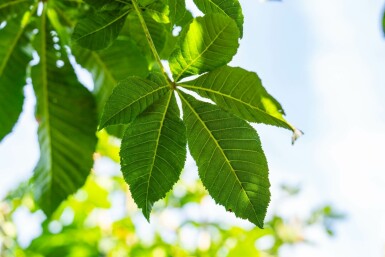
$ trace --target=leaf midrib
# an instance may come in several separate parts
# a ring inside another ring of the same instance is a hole
[[[195,86],[190,85],[186,84],[180,84],[180,86],[181,86],[188,89],[193,89],[205,91],[215,94],[217,94],[223,97],[226,97],[230,99],[238,102],[248,106],[249,107],[255,110],[263,113],[269,116],[270,117],[285,123],[286,124],[294,131],[294,127],[293,129],[292,126],[283,119],[279,119],[278,117],[273,116],[265,111],[266,110],[261,109],[256,106],[252,105],[249,103],[245,102],[240,99],[235,98],[231,95],[225,94],[218,91],[213,90],[208,88]]]
[[[130,9],[128,9],[128,10],[118,17],[114,19],[110,22],[99,28],[91,32],[80,37],[75,40],[78,41],[84,38],[94,34],[102,30],[108,28],[106,27],[110,26],[126,15],[130,12]]]
[[[159,130],[158,129],[158,134],[156,140],[156,144],[154,152],[155,153],[153,157],[152,163],[150,167],[150,172],[148,176],[147,186],[146,195],[146,199],[145,203],[146,213],[148,212],[147,207],[148,209],[148,204],[147,206],[148,200],[148,194],[150,186],[150,183],[152,172],[154,169],[155,160],[157,155],[160,138],[161,133],[163,129],[163,124],[171,101],[172,95],[172,91],[170,91],[169,95],[170,95],[166,104],[165,110],[162,117]]]
[[[47,41],[46,34],[46,6],[43,7],[43,12],[41,16],[41,26],[40,30],[41,36],[41,52],[40,57],[42,77],[42,90],[43,98],[44,106],[43,110],[46,122],[44,123],[47,131],[48,139],[47,137],[48,143],[48,152],[47,156],[49,156],[49,163],[48,176],[50,176],[49,182],[49,186],[48,186],[50,194],[48,195],[53,195],[53,186],[54,188],[52,176],[53,170],[53,162],[52,147],[53,149],[52,140],[50,118],[49,108],[48,81],[47,66],[48,68],[47,61],[47,44],[46,39]],[[50,200],[49,206],[53,205],[52,204],[52,198],[48,196],[49,202]]]
[[[199,115],[186,99],[183,96],[183,95],[178,92],[178,94],[180,97],[186,104],[194,114],[201,123],[208,133],[210,137],[215,143],[220,152],[223,156],[225,159],[226,163],[230,168],[237,180],[243,192],[247,195],[247,199],[250,204],[252,207],[252,209],[258,222],[258,223],[262,224],[260,221],[258,216],[254,208],[254,206],[251,202],[248,195],[246,190],[243,188],[242,184],[237,175],[231,164],[230,160],[228,159],[223,150],[218,143],[216,139],[213,135],[210,130],[206,125]]]
[[[186,70],[192,66],[196,61],[197,60],[212,46],[217,39],[223,32],[226,29],[230,26],[231,22],[228,22],[217,34],[214,38],[201,53],[188,64],[179,74],[176,78],[175,81],[179,81],[180,78]],[[206,24],[206,21],[205,22]]]

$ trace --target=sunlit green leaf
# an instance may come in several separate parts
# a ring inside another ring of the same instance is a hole
[[[185,82],[181,85],[188,89],[194,90],[203,96],[211,99],[224,109],[231,112],[241,118],[253,122],[263,123],[277,126],[289,129],[294,131],[296,129],[283,118],[284,112],[281,106],[263,87],[260,79],[256,73],[250,72],[238,67],[224,66],[203,75],[193,81]]]
[[[230,18],[226,16],[218,14],[209,14],[202,17],[196,18],[190,25],[184,39],[180,41],[179,46],[173,53],[170,59],[170,66],[174,79],[177,81],[185,77],[192,75],[200,74],[204,72],[212,70],[229,62],[236,52],[239,44],[238,43],[239,31],[235,22]]]
[[[206,14],[213,13],[219,13],[228,16],[236,21],[238,27],[240,32],[240,37],[242,37],[243,33],[243,23],[244,19],[241,6],[238,0],[194,0],[194,2],[201,11]]]
[[[166,194],[178,180],[186,158],[186,143],[185,128],[179,117],[179,111],[172,90],[157,102],[152,105],[135,119],[128,127],[123,138],[121,152],[120,151],[122,171],[125,179],[130,186],[130,190],[133,197],[139,208],[141,208],[145,217],[149,220],[151,210],[154,203],[165,196]]]
[[[216,202],[224,206],[227,210],[231,210],[237,216],[241,218],[247,219],[262,229],[267,208],[270,198],[267,162],[258,136],[256,132],[247,122],[235,117],[213,105],[195,100],[190,96],[179,92],[181,97],[184,115],[183,119],[186,126],[189,149],[197,164],[200,177],[204,185]]]
[[[31,75],[34,88],[37,98],[36,118],[39,123],[38,134],[41,154],[40,159],[34,171],[34,191],[37,202],[47,215],[51,215],[61,202],[83,185],[89,173],[93,163],[93,155],[97,140],[95,135],[97,123],[95,103],[92,94],[79,83],[65,52],[55,50],[51,33],[52,29],[47,22],[45,8],[39,23],[39,32],[34,41],[35,48],[40,58],[39,64],[32,67]]]
[[[167,5],[159,1],[157,1],[148,6],[145,7],[145,12],[158,23],[168,23],[170,22],[169,15],[169,9]]]
[[[187,22],[193,19],[193,17],[190,11],[186,9],[186,5],[184,0],[168,0],[168,2],[170,13],[169,15],[171,23],[172,23],[178,26],[182,26],[182,27],[187,24]]]
[[[121,4],[121,5],[112,10],[109,9],[105,10],[100,10],[93,12],[89,15],[83,19],[79,20],[79,21],[74,30],[72,37],[75,42],[81,46],[93,50],[98,50],[110,46],[115,39],[116,39],[124,25],[127,16],[131,9],[128,5]]]
[[[121,81],[120,81],[105,105],[104,111],[100,123],[100,129],[110,125],[121,124],[127,124],[133,121],[137,115],[144,111],[149,106],[156,101],[169,90],[169,85],[158,85],[152,81],[137,77],[130,77]]]

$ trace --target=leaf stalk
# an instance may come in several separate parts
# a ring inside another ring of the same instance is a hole
[[[165,71],[164,67],[162,63],[151,36],[147,26],[143,17],[140,9],[138,5],[137,0],[132,0],[133,5],[138,17],[150,48],[152,52],[154,57],[160,68],[162,74],[168,83],[171,89],[175,89],[174,83],[172,82]]]

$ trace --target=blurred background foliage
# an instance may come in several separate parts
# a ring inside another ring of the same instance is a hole
[[[144,219],[130,195],[129,189],[119,172],[118,159],[119,140],[100,132],[98,150],[95,156],[95,167],[85,186],[63,203],[50,219],[46,219],[43,213],[34,203],[30,186],[26,183],[22,184],[8,195],[0,205],[0,257],[91,257],[152,256],[156,257],[169,256],[177,257],[192,256],[259,256],[263,257],[278,256],[282,246],[317,243],[306,238],[306,231],[315,226],[322,227],[327,235],[334,236],[334,222],[345,217],[328,205],[322,206],[314,210],[304,218],[294,216],[284,217],[275,213],[271,213],[263,230],[256,227],[245,221],[235,225],[232,219],[220,219],[221,214],[207,208],[207,202],[212,201],[199,180],[190,174],[193,170],[185,170],[181,179],[167,197],[155,205],[151,225]],[[279,201],[283,202],[296,197],[300,192],[300,188],[283,184]],[[24,218],[33,215],[38,218],[40,225],[29,239],[23,239],[21,235],[34,229],[30,220]]]

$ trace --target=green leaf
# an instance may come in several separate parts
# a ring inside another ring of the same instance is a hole
[[[183,93],[179,92],[182,102],[184,115],[183,119],[187,129],[187,135],[189,148],[191,153],[197,164],[200,177],[204,185],[216,202],[224,206],[227,210],[231,210],[238,217],[247,219],[259,227],[263,228],[263,223],[267,208],[270,198],[267,162],[258,136],[256,132],[248,123],[225,112],[213,105],[198,101]]]
[[[230,112],[243,119],[253,122],[263,123],[277,126],[289,129],[293,131],[296,129],[283,118],[284,112],[281,106],[263,87],[260,79],[256,73],[250,72],[238,67],[223,66],[201,76],[193,81],[183,82],[182,87],[195,91],[204,97],[210,98],[220,107]]]
[[[169,15],[171,23],[180,26],[186,25],[186,21],[194,19],[191,13],[191,12],[186,9],[186,5],[184,0],[168,0],[168,2],[170,13]]]
[[[160,23],[170,23],[169,14],[169,9],[167,5],[161,2],[157,1],[145,7],[145,13],[157,22]]]
[[[31,73],[32,81],[37,99],[36,118],[39,123],[38,134],[41,156],[35,169],[33,178],[35,198],[45,213],[50,216],[63,200],[83,185],[91,169],[93,162],[93,155],[97,140],[95,135],[97,123],[95,103],[92,94],[79,83],[64,49],[60,51],[55,50],[52,35],[52,28],[47,24],[45,8],[39,22],[39,31],[34,41],[35,48],[40,58],[39,64],[32,67]]]
[[[149,220],[151,210],[154,203],[165,196],[167,192],[171,190],[174,184],[178,181],[181,171],[184,166],[186,155],[186,142],[185,127],[179,117],[179,110],[171,90],[165,95],[158,101],[152,105],[128,126],[122,141],[122,146],[120,151],[122,171],[125,179],[130,186],[130,190],[133,197],[139,208],[141,208],[145,217]]]
[[[194,2],[197,6],[204,14],[215,13],[219,13],[229,17],[235,20],[240,32],[240,36],[242,39],[243,31],[243,25],[244,19],[241,6],[238,0],[225,0],[227,1],[221,0],[194,0]]]
[[[25,13],[31,5],[32,4],[36,4],[30,0],[0,0],[0,22],[9,18],[15,15]]]
[[[25,28],[19,19],[16,18],[8,20],[6,26],[0,30],[1,37],[0,44],[0,118],[1,122],[0,131],[0,141],[10,132],[17,121],[22,110],[24,99],[23,87],[26,83],[26,72],[27,66],[31,58],[31,53],[27,49],[29,39],[25,32]]]
[[[212,70],[229,62],[235,54],[239,45],[238,43],[239,31],[235,22],[230,18],[226,16],[218,14],[209,14],[202,17],[198,17],[191,23],[187,32],[184,38],[179,44],[179,48],[176,49],[171,56],[170,61],[170,66],[175,82],[187,76],[199,74]]]
[[[91,73],[94,83],[94,94],[95,94],[100,114],[101,114],[106,101],[119,81],[131,76],[136,76],[145,77],[148,73],[148,63],[144,55],[140,53],[138,48],[134,42],[131,39],[124,36],[119,36],[109,48],[98,51],[93,51],[85,49],[73,47],[73,54],[77,62]]]
[[[114,89],[112,94],[106,103],[100,123],[100,129],[110,125],[121,124],[127,124],[133,121],[137,115],[144,111],[148,107],[169,91],[169,87],[167,84],[159,85],[149,80],[138,77],[130,77],[121,81]]]
[[[120,1],[112,0],[84,0],[84,2],[85,2],[91,6],[92,7],[98,9],[102,8],[102,7],[110,4],[116,2],[120,2]],[[121,2],[125,2],[123,1],[121,1]]]
[[[147,39],[140,22],[138,17],[136,13],[132,13],[128,16],[126,26],[124,30],[128,31],[129,35],[134,41],[141,51],[149,60],[153,60],[153,55],[149,47]],[[162,52],[163,48],[164,48],[167,36],[167,32],[165,24],[158,23],[145,12],[142,13],[142,14],[156,49],[158,53]]]
[[[126,5],[121,4],[118,8],[111,10],[100,10],[92,13],[79,21],[74,30],[72,37],[75,42],[81,46],[93,50],[98,50],[104,48],[109,47],[112,43],[118,36],[124,25],[127,16],[131,9]]]

